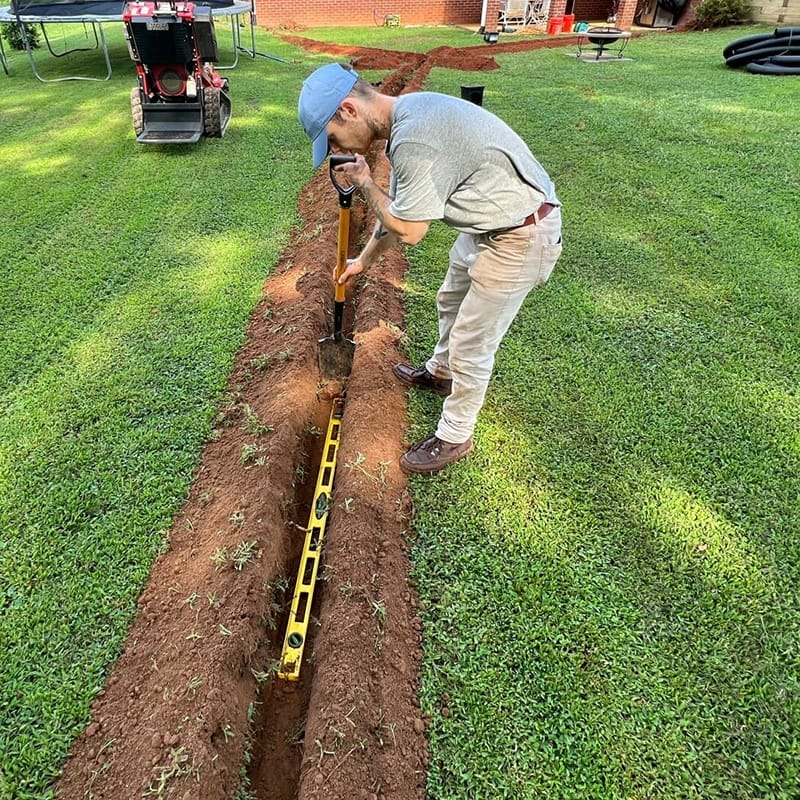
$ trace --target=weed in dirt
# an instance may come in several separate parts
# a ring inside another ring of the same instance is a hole
[[[249,404],[243,404],[242,409],[245,420],[245,426],[248,432],[255,436],[261,436],[267,433],[274,431],[274,426],[264,423],[256,412],[252,408]]]
[[[396,723],[387,723],[383,709],[379,708],[376,724],[372,727],[372,732],[376,739],[380,747],[384,747],[386,742],[391,738],[391,742],[395,747],[397,746],[396,731]]]
[[[240,782],[234,795],[232,800],[256,800],[256,794],[251,783],[249,773],[249,768],[252,762],[254,745],[255,746],[253,726],[257,713],[257,708],[261,703],[254,700],[249,703],[247,714],[247,730],[245,734],[245,742],[242,756],[242,760],[239,767],[239,774]]]
[[[269,353],[263,353],[249,360],[249,366],[253,369],[259,371],[264,371],[270,368],[272,358]]]
[[[245,518],[244,512],[240,509],[236,509],[229,517],[229,521],[233,524],[240,527],[244,524]]]
[[[203,491],[199,496],[199,501],[201,505],[205,507],[210,504],[214,497],[214,489],[213,488]]]
[[[258,684],[261,684],[269,681],[278,675],[281,665],[281,661],[278,659],[271,659],[268,664],[266,670],[255,670],[251,668],[251,672]]]
[[[198,689],[202,686],[204,682],[204,678],[201,676],[193,676],[188,682],[186,691],[190,696],[194,697]]]
[[[241,395],[240,391],[230,390],[224,393],[223,398],[218,411],[213,420],[215,426],[221,425],[225,427],[229,426],[238,413],[241,401]]]
[[[190,763],[190,756],[183,747],[170,750],[169,760],[166,765],[155,767],[154,770],[159,772],[158,776],[152,781],[143,796],[147,797],[152,796],[162,798],[169,792],[169,783],[175,778],[191,774],[199,784],[200,775],[193,758]]]
[[[105,759],[97,769],[93,770],[90,776],[89,783],[86,794],[89,800],[93,800],[94,797],[93,788],[95,781],[109,769],[112,763],[112,759]],[[116,739],[110,739],[103,744],[98,753],[97,758],[99,760],[104,751],[114,746]],[[5,789],[4,783],[0,782],[0,789]],[[2,774],[0,771],[0,779],[2,779]]]
[[[353,506],[354,499],[351,497],[346,498],[340,506],[344,511],[346,513],[352,513],[353,509],[352,504]]]
[[[345,466],[349,469],[358,471],[364,475],[372,482],[383,488],[387,486],[386,478],[387,472],[390,462],[386,461],[379,462],[375,475],[364,466],[367,457],[361,452],[357,452],[356,457],[351,461],[345,462]]]
[[[308,469],[304,463],[299,463],[295,468],[292,483],[293,487],[297,487],[299,485],[304,485],[308,478]]]
[[[285,742],[290,745],[302,745],[304,741],[307,721],[307,716],[303,714],[292,727],[288,729],[285,735]]]
[[[241,571],[246,564],[254,560],[254,552],[257,545],[257,540],[253,540],[248,542],[243,541],[238,544],[230,554],[230,559],[233,566],[237,571]]]
[[[387,615],[387,611],[385,603],[383,600],[371,600],[372,614],[376,619],[380,630],[382,631],[385,626]]]
[[[309,422],[304,426],[304,433],[316,437],[320,437],[323,435],[323,431],[320,427],[316,426]]]
[[[255,443],[245,443],[242,448],[239,460],[246,468],[250,468],[254,466],[264,466],[268,460],[268,456],[264,454],[266,449],[263,445],[259,445]]]
[[[214,565],[216,572],[223,568],[227,560],[227,550],[223,547],[217,547],[210,557]]]
[[[320,237],[323,233],[324,229],[322,223],[318,223],[314,228],[310,228],[302,233],[298,238],[298,241],[312,241]]]
[[[353,586],[352,581],[348,580],[340,585],[339,590],[342,595],[345,599],[349,599],[351,597],[353,590]]]

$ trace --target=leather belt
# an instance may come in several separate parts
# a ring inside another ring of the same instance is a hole
[[[558,206],[545,202],[534,212],[528,215],[519,225],[511,227],[488,232],[490,235],[503,233],[524,227],[537,224],[539,220],[545,218],[550,212]]]
[[[546,217],[556,206],[547,202],[545,202],[534,212],[526,217],[518,227],[523,227],[536,224],[542,219]]]

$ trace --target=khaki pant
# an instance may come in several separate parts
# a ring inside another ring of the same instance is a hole
[[[446,442],[462,443],[472,435],[491,375],[497,348],[529,292],[547,281],[561,253],[561,210],[557,208],[537,224],[501,233],[482,235],[460,234],[450,252],[450,264],[437,298],[439,322],[439,340],[426,367],[437,378],[452,378],[453,391],[444,401],[436,436]]]

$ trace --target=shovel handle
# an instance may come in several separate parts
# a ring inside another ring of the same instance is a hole
[[[347,187],[343,186],[336,180],[335,173],[335,168],[343,164],[356,162],[356,156],[348,155],[332,155],[329,160],[329,174],[331,182],[338,192],[340,208],[350,208],[352,203],[352,196],[356,187],[352,186]]]
[[[341,207],[339,213],[338,237],[337,242],[337,256],[335,274],[336,281],[335,286],[335,301],[338,303],[343,303],[345,299],[345,285],[339,283],[339,279],[346,269],[347,256],[349,247],[350,207]]]

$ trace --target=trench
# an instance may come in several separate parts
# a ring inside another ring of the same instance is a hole
[[[334,475],[330,475],[330,443],[326,437],[335,415],[338,420],[336,439],[337,447],[346,427],[346,389],[350,374],[327,385],[321,369],[317,387],[327,386],[330,392],[317,391],[294,458],[293,480],[294,494],[287,510],[288,543],[272,589],[270,611],[258,657],[264,666],[256,674],[270,676],[267,681],[258,685],[255,696],[249,707],[249,729],[240,770],[240,793],[254,800],[294,800],[299,796],[301,771],[306,750],[315,743],[306,741],[306,728],[313,687],[317,678],[314,649],[320,624],[320,610],[324,603],[328,586],[324,538],[317,554],[317,574],[311,592],[311,607],[306,610],[301,599],[295,618],[307,618],[302,655],[294,677],[281,674],[293,611],[292,604],[301,579],[308,586],[305,539],[308,529],[313,523],[318,481],[323,480],[331,488],[327,502],[335,495],[336,473],[344,467],[336,460]],[[354,210],[348,207],[348,258],[360,248],[366,216],[358,204]],[[357,284],[348,294],[343,317],[343,332],[348,338],[352,336],[360,295]],[[331,191],[334,196],[341,187],[338,183]],[[334,325],[332,319],[326,319],[328,326]]]
[[[254,702],[254,711],[249,739],[252,746],[245,749],[241,783],[256,800],[292,800],[297,797],[300,772],[305,744],[305,729],[311,690],[315,680],[314,646],[325,589],[324,562],[320,567],[313,593],[304,650],[297,681],[275,675],[281,661],[285,633],[289,624],[296,578],[300,569],[304,550],[303,537],[293,536],[270,604],[274,614],[266,629],[264,653],[266,671],[273,677],[258,689]],[[291,526],[299,532],[305,526],[314,505],[316,484],[325,445],[325,432],[334,401],[319,402],[305,429],[295,468],[295,475],[305,478],[299,483],[290,514]]]
[[[416,595],[409,585],[406,537],[410,512],[406,480],[399,469],[406,410],[405,390],[392,377],[391,365],[401,359],[402,279],[408,264],[399,248],[384,256],[382,268],[362,274],[349,289],[343,330],[355,333],[356,349],[346,391],[333,495],[299,681],[286,681],[273,674],[279,660],[321,457],[331,406],[346,386],[320,380],[318,338],[331,332],[333,297],[330,275],[335,260],[338,207],[328,176],[319,174],[303,188],[298,204],[302,225],[267,281],[232,370],[225,397],[187,498],[168,531],[168,544],[154,564],[121,655],[90,708],[91,722],[77,738],[55,788],[57,800],[104,800],[153,796],[191,800],[422,800],[427,763],[424,719],[417,696],[421,632]],[[354,201],[350,223],[350,253],[361,247],[373,224],[361,199]],[[369,159],[376,179],[384,185],[389,174],[378,152]]]
[[[312,601],[298,680],[288,680],[275,674],[280,667],[298,572],[303,569],[305,536],[291,536],[280,570],[280,589],[273,591],[271,606],[274,613],[258,652],[272,678],[257,687],[255,698],[251,704],[250,729],[240,771],[241,780],[239,794],[253,800],[292,800],[312,794],[315,788],[322,788],[332,773],[317,773],[316,783],[303,780],[304,765],[322,763],[326,754],[338,758],[348,725],[356,726],[347,713],[327,728],[334,731],[335,743],[331,746],[317,731],[309,729],[309,713],[315,697],[326,696],[326,688],[316,685],[326,677],[319,674],[316,666],[315,649],[321,626],[321,609],[330,602],[329,591],[336,591],[323,544]],[[316,500],[317,477],[322,474],[326,443],[325,435],[333,408],[338,403],[341,413],[340,438],[348,437],[347,387],[352,375],[347,375],[341,384],[334,382],[332,395],[319,394],[296,455],[294,473],[304,477],[303,482],[295,482],[295,493],[290,507],[288,526],[298,533],[304,533]],[[369,328],[370,305],[374,300],[369,290],[362,294],[363,281],[358,281],[346,301],[343,330],[350,337],[354,328]],[[350,223],[348,257],[355,255],[371,232],[371,223],[363,203],[356,202],[348,214]],[[344,796],[378,798],[385,787],[382,777],[373,776],[361,786],[350,785]],[[387,93],[399,94],[413,77],[413,68],[396,71],[383,88]],[[367,726],[382,748],[390,732],[396,743],[395,727],[382,728],[383,708],[376,707],[377,726],[372,720]],[[338,458],[331,494],[333,499],[348,465]],[[381,175],[381,168],[374,165],[380,158],[377,147],[369,159],[374,171]],[[327,535],[335,535],[338,519],[332,512]],[[422,778],[418,770],[412,781],[419,797]],[[338,798],[335,787],[325,786],[324,797]],[[329,192],[334,198],[341,187],[332,179]],[[358,744],[345,751],[344,759],[365,741],[354,738]],[[371,702],[379,707],[383,701],[370,690]],[[420,728],[412,723],[411,728],[415,738],[419,738]],[[354,367],[357,371],[362,362],[356,358]],[[404,680],[405,667],[400,668],[400,678]],[[321,375],[317,386],[326,385]],[[370,607],[374,616],[375,599]],[[328,318],[326,329],[332,324]]]

